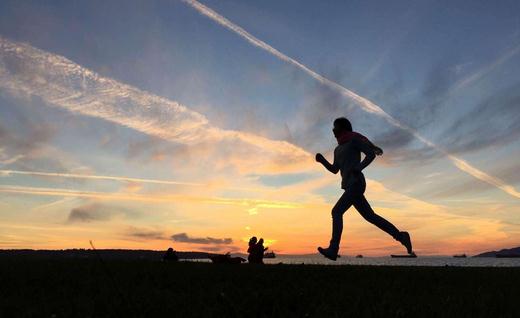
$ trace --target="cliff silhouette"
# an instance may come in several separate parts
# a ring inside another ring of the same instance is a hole
[[[491,251],[482,253],[474,256],[475,257],[520,257],[520,246],[518,247],[507,249],[502,249],[498,251]]]

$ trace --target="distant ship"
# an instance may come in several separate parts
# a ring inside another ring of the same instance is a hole
[[[356,255],[356,258],[363,258],[363,255],[359,254],[360,255]]]
[[[468,256],[465,254],[456,254],[452,256],[455,258],[465,258]]]
[[[414,253],[410,253],[412,254],[392,254],[391,257],[394,258],[415,258],[418,256]]]
[[[273,252],[268,252],[264,254],[264,258],[276,258],[276,254]]]

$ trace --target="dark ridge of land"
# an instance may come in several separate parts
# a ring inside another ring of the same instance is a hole
[[[171,263],[141,259],[105,259],[101,261],[95,258],[25,257],[10,256],[0,253],[0,317],[294,317],[518,317],[518,296],[520,292],[520,268],[407,267],[299,265],[273,265],[257,266],[248,264],[234,265],[188,262]]]
[[[520,247],[514,247],[516,248],[504,249],[503,249],[499,251],[491,251],[482,253],[474,256],[475,257],[520,257]]]
[[[96,249],[95,251],[91,249],[75,249],[53,250],[14,249],[8,250],[0,250],[0,257],[10,256],[14,257],[37,258],[78,258],[82,259],[95,258],[111,259],[132,260],[138,259],[147,260],[160,260],[166,251],[146,250],[112,249]],[[217,254],[195,251],[176,251],[177,255],[180,259],[207,259],[208,257]]]

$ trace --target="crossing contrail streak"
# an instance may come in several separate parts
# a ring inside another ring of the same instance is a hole
[[[213,185],[210,183],[198,183],[179,181],[164,180],[154,179],[138,178],[122,176],[91,175],[81,174],[50,172],[40,171],[18,170],[10,170],[0,169],[0,177],[14,175],[37,176],[43,177],[66,178],[76,179],[97,180],[106,180],[122,182],[131,182],[152,184],[173,185],[201,187],[205,187],[209,188]],[[222,187],[225,189],[255,192],[263,192],[278,191],[276,190],[247,187],[226,186],[228,185]]]
[[[379,106],[366,98],[361,96],[316,72],[298,61],[286,55],[265,42],[257,38],[242,28],[208,7],[195,0],[181,0],[202,14],[211,19],[217,23],[234,32],[246,40],[253,45],[262,49],[282,60],[297,67],[321,83],[330,87],[347,97],[355,101],[363,110],[377,115],[383,118],[389,123],[394,126],[408,132],[421,142],[443,154],[447,158],[459,169],[476,178],[494,186],[514,197],[520,198],[520,193],[512,186],[499,179],[484,172],[474,167],[466,161],[451,154],[446,150],[421,135],[413,128],[401,122],[386,112]]]
[[[0,185],[0,193],[23,194],[45,196],[74,197],[79,198],[87,198],[111,200],[155,202],[182,202],[205,203],[224,205],[242,206],[245,208],[263,208],[286,209],[293,209],[300,208],[304,205],[299,202],[253,199],[246,198],[242,199],[218,197],[207,197],[178,194],[168,195],[149,195],[114,192],[107,192],[85,191],[70,189],[53,188],[43,187],[31,187],[11,185]]]
[[[107,180],[128,182],[147,183],[153,184],[174,185],[197,186],[203,186],[206,184],[198,183],[184,182],[163,180],[151,179],[147,179],[127,177],[114,176],[94,175],[74,174],[70,173],[59,173],[49,172],[31,171],[9,170],[0,170],[0,175],[20,175],[37,176],[50,177],[69,178],[84,179]]]

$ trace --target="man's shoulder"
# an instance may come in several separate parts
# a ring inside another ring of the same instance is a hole
[[[352,141],[351,141],[354,146],[358,148],[363,148],[369,145],[369,142],[367,138],[363,136],[357,136],[353,138]]]

